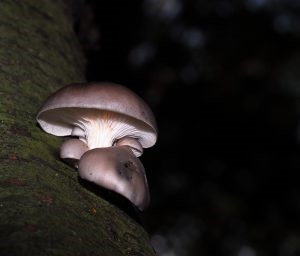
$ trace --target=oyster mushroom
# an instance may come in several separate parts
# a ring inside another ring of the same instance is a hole
[[[63,160],[76,168],[78,168],[78,162],[81,157],[88,149],[87,145],[83,141],[76,139],[68,139],[61,145],[60,152],[60,158],[64,159]]]
[[[143,153],[143,149],[153,146],[157,139],[157,128],[155,119],[151,110],[145,102],[136,94],[124,86],[112,83],[82,83],[80,84],[72,84],[62,88],[48,98],[38,112],[36,119],[40,126],[45,132],[58,136],[72,136],[73,138],[64,142],[61,147],[60,155],[63,160],[78,168],[80,177],[120,194],[127,198],[142,211],[148,206],[150,199],[148,185],[144,168],[138,157]]]
[[[157,128],[155,119],[151,110],[145,102],[136,94],[127,88],[121,85],[110,83],[82,83],[80,84],[72,84],[62,88],[48,98],[39,111],[36,118],[38,123],[45,132],[58,136],[75,136],[88,145],[89,149],[108,147],[112,146],[118,141],[125,137],[136,140],[143,148],[148,148],[155,144],[157,137]]]
[[[78,168],[80,177],[107,189],[113,191],[122,195],[128,199],[141,210],[143,210],[149,205],[150,199],[148,184],[144,168],[140,161],[133,153],[128,146],[114,146],[116,147],[98,148],[87,151],[80,159]]]
[[[115,143],[117,146],[121,146],[125,145],[129,147],[132,151],[136,157],[137,157],[141,156],[143,152],[143,148],[141,144],[136,139],[129,137],[126,137],[122,138]]]

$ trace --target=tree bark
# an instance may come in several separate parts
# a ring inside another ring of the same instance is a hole
[[[147,234],[142,227],[124,212],[92,192],[79,182],[77,172],[59,159],[58,152],[62,139],[45,133],[36,124],[35,115],[45,98],[60,87],[68,83],[84,81],[84,72],[85,62],[73,30],[73,24],[69,6],[66,1],[50,0],[0,0],[0,164],[0,255],[81,255],[117,256],[122,255],[155,255]]]

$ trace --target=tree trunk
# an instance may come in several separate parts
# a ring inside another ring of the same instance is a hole
[[[68,83],[84,81],[84,70],[85,62],[73,30],[70,8],[66,1],[49,0],[0,0],[0,164],[0,256],[13,255],[99,255],[104,256],[133,255],[154,255],[148,236],[141,226],[122,211],[82,185],[78,180],[77,172],[59,159],[58,152],[62,139],[45,133],[36,124],[35,116],[40,106],[49,94]]]

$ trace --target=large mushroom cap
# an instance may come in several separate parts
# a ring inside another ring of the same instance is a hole
[[[157,137],[157,125],[153,113],[146,103],[136,94],[124,86],[112,83],[106,83],[90,83],[72,84],[62,88],[48,98],[39,111],[36,118],[42,129],[51,134],[58,136],[68,136],[72,134],[75,122],[88,116],[106,113],[115,118],[120,118],[129,123],[138,129],[140,134],[137,138],[141,145],[146,148],[154,145]]]
[[[150,199],[147,180],[144,168],[140,160],[136,157],[128,146],[114,146],[116,147],[100,148],[90,150],[83,154],[79,162],[79,173],[80,177],[91,182],[120,194],[127,198],[141,210],[143,210],[149,205]]]

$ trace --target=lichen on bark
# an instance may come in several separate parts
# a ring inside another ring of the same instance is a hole
[[[62,162],[58,157],[58,149],[63,139],[44,133],[36,124],[35,117],[39,107],[48,95],[68,83],[85,81],[84,74],[85,61],[74,33],[69,7],[66,1],[26,0],[1,0],[0,6],[0,163],[0,255],[7,255],[129,255],[154,255],[147,234],[142,227],[129,217],[124,212],[87,189],[78,182],[77,172]]]

